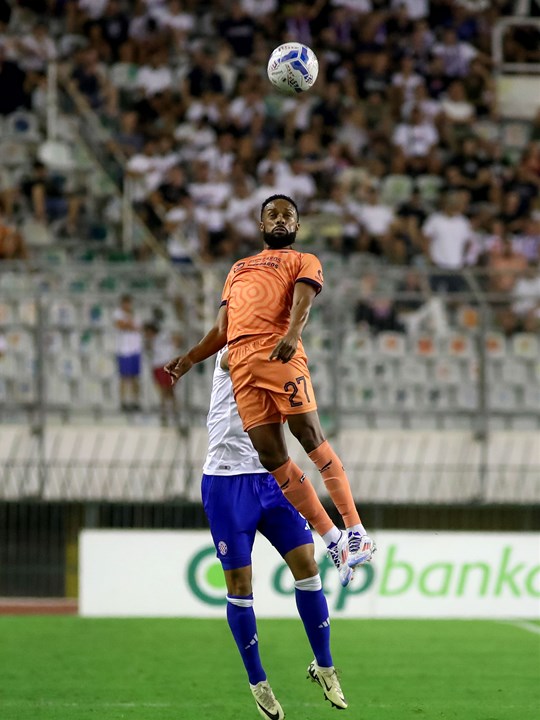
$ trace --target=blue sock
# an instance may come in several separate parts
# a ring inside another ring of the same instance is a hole
[[[253,595],[245,596],[233,596],[227,595],[227,619],[228,623],[241,655],[243,663],[247,672],[250,684],[254,685],[267,678],[260,660],[256,621],[253,606]]]
[[[316,576],[295,582],[295,592],[297,608],[304,625],[306,633],[318,666],[323,667],[333,667],[333,662],[330,647],[330,626],[328,606],[322,587],[320,576]]]

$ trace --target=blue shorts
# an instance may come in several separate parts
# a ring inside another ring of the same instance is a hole
[[[122,378],[131,377],[136,377],[140,375],[141,365],[141,353],[128,356],[117,356],[117,358],[119,373]]]
[[[282,557],[295,548],[313,542],[312,533],[306,520],[286,499],[273,476],[267,473],[228,476],[202,475],[202,498],[218,558],[221,562],[224,570],[230,570],[251,565],[251,556],[255,535],[257,530],[268,539]]]

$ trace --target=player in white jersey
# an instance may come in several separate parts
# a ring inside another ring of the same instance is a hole
[[[283,720],[284,713],[269,684],[260,660],[256,620],[253,608],[252,573],[251,555],[256,531],[261,532],[281,554],[294,576],[296,604],[315,658],[308,667],[308,677],[320,685],[326,698],[336,707],[342,709],[347,707],[333,663],[330,648],[330,626],[328,608],[314,554],[313,539],[307,522],[283,495],[276,481],[259,462],[258,455],[243,429],[234,398],[227,362],[228,352],[225,348],[218,353],[214,373],[211,399],[207,422],[209,442],[202,483],[202,498],[218,558],[222,562],[227,588],[227,620],[241,655],[257,707],[262,717],[272,720]]]

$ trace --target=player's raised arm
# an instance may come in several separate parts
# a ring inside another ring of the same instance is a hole
[[[164,366],[164,370],[171,376],[171,384],[175,384],[178,380],[190,370],[194,364],[201,362],[210,357],[220,350],[227,343],[227,305],[222,305],[218,313],[215,324],[199,343],[189,350],[186,354],[174,358]]]
[[[302,331],[307,321],[312,304],[317,292],[316,288],[310,284],[303,282],[297,282],[294,289],[289,328],[285,336],[283,336],[274,348],[269,358],[271,360],[276,359],[280,360],[284,363],[288,362],[295,355]]]

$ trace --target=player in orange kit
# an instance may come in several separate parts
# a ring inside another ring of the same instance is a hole
[[[319,261],[313,254],[296,252],[292,248],[299,226],[297,205],[286,195],[273,195],[262,203],[260,228],[264,239],[264,251],[235,263],[231,269],[224,286],[221,306],[214,326],[201,341],[186,354],[170,361],[165,368],[175,382],[195,364],[208,358],[228,343],[230,373],[240,416],[263,465],[275,478],[289,501],[312,525],[325,541],[330,555],[339,572],[342,585],[348,584],[355,566],[370,560],[375,548],[361,523],[342,463],[327,441],[321,427],[301,335],[314,299],[323,287],[323,272]],[[320,472],[330,496],[344,521],[346,534],[336,527],[324,509],[310,481],[288,455],[282,424],[284,420]]]

